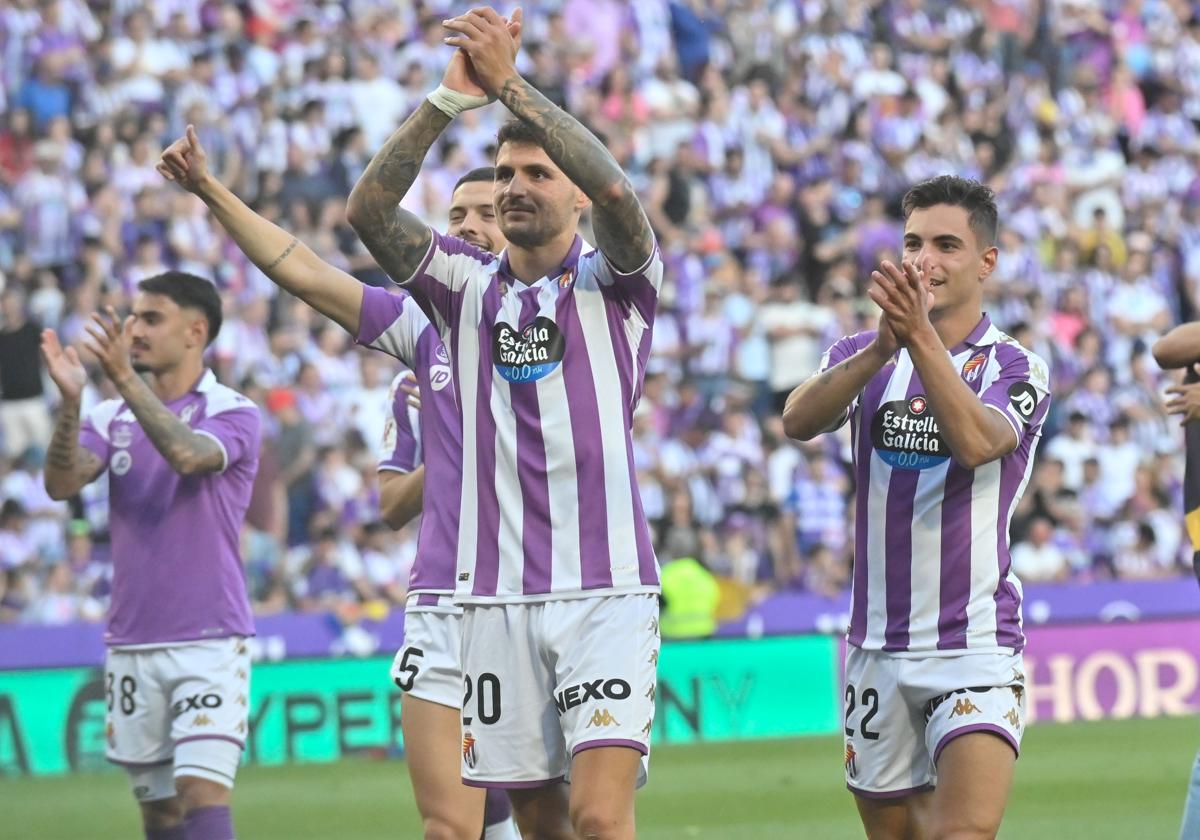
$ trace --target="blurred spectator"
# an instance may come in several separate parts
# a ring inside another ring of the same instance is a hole
[[[0,420],[0,450],[5,458],[14,458],[33,446],[44,448],[49,443],[52,425],[43,385],[40,346],[40,326],[26,318],[26,296],[22,287],[16,286],[0,292]]]
[[[1027,538],[1015,544],[1010,552],[1013,569],[1022,581],[1035,582],[1053,582],[1067,580],[1071,571],[1066,554],[1053,541],[1054,527],[1050,520],[1044,517],[1037,517],[1030,525]]]

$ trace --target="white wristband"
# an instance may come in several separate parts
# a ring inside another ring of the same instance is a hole
[[[436,89],[429,93],[426,98],[432,105],[452,119],[464,111],[480,107],[489,103],[491,99],[486,96],[478,96],[466,94],[453,90],[442,84]]]

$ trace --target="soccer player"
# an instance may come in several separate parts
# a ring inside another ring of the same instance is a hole
[[[276,284],[339,323],[361,343],[394,355],[412,370],[425,397],[419,413],[407,411],[399,375],[393,385],[393,415],[388,421],[380,470],[382,519],[397,529],[425,509],[406,607],[405,640],[393,666],[393,678],[402,691],[402,722],[411,780],[427,838],[478,840],[482,828],[486,839],[514,837],[508,800],[503,791],[485,793],[462,784],[458,768],[459,735],[458,718],[462,687],[459,646],[460,609],[449,602],[454,586],[459,488],[461,481],[461,442],[454,388],[444,346],[421,309],[408,297],[369,287],[323,261],[287,233],[252,211],[208,172],[204,148],[190,125],[185,136],[164,151],[157,169],[202,199],[242,249]],[[465,175],[452,191],[449,231],[486,250],[499,250],[505,242],[496,224],[491,195],[492,169],[483,167]],[[446,75],[451,84],[463,65],[461,59]]]
[[[455,600],[465,605],[463,636],[462,772],[467,784],[507,788],[527,837],[633,838],[635,793],[649,748],[658,650],[658,572],[632,466],[631,419],[638,400],[663,269],[651,228],[630,183],[612,156],[594,136],[525,81],[515,69],[516,44],[496,11],[482,7],[444,24],[452,33],[445,41],[467,55],[478,90],[472,96],[443,86],[430,95],[375,156],[349,198],[347,217],[381,266],[420,301],[448,347],[462,411],[463,477]],[[459,240],[440,236],[399,206],[431,145],[460,111],[486,102],[494,95],[516,116],[498,133],[494,200],[508,245],[499,259]],[[590,205],[597,250],[585,250],[578,232],[580,216]],[[569,801],[556,781],[570,776]]]
[[[1027,482],[1049,402],[1047,364],[996,328],[982,311],[982,288],[997,263],[997,211],[991,190],[975,182],[945,175],[914,186],[904,197],[903,262],[883,262],[867,294],[883,309],[878,329],[838,340],[824,356],[820,372],[792,392],[783,413],[787,434],[803,441],[850,421],[857,481],[856,543],[845,686],[845,774],[868,835],[873,838],[938,837],[995,837],[1007,802],[1025,719],[1021,586],[1009,567],[1009,522]]]
[[[239,537],[258,463],[261,420],[255,403],[218,383],[201,358],[221,326],[221,300],[210,281],[175,271],[142,280],[129,317],[122,323],[110,307],[105,315],[95,314],[83,342],[120,395],[93,408],[80,426],[80,400],[88,376],[74,347],[63,348],[52,329],[42,332],[42,347],[50,375],[63,395],[45,466],[45,485],[52,499],[67,499],[107,470],[114,569],[112,598],[106,633],[107,756],[128,772],[148,840],[230,840],[234,835],[230,810],[231,791],[247,731],[250,660],[245,638],[255,633],[239,550]]]

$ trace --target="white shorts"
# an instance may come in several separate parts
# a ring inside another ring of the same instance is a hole
[[[973,732],[991,732],[1006,740],[1018,754],[1026,716],[1025,679],[1021,654],[979,653],[947,657],[911,658],[847,647],[844,725],[845,729],[845,775],[848,788],[858,795],[874,798],[894,798],[930,789],[936,785],[936,763],[943,748],[955,737]]]
[[[199,776],[231,787],[248,729],[250,654],[244,638],[234,637],[151,648],[109,649],[105,665],[107,758],[112,762],[124,766],[134,779],[135,795],[141,800],[160,799],[174,794],[171,776]]]
[[[644,756],[638,784],[644,784],[648,770],[649,745],[655,705],[655,685],[659,646],[657,594],[634,594],[522,604],[468,605],[464,611],[463,637],[464,691],[462,702],[463,779],[466,784],[487,787],[530,788],[569,778],[571,756],[590,747],[627,746]]]
[[[463,618],[461,611],[405,611],[404,641],[396,655],[391,668],[391,677],[397,686],[412,697],[456,709],[460,708],[463,692],[460,644]]]

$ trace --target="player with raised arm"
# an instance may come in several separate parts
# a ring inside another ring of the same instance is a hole
[[[494,199],[508,246],[499,258],[437,233],[399,206],[433,143],[458,112],[488,100],[439,87],[375,155],[350,197],[347,217],[381,266],[419,299],[447,344],[462,410],[463,476],[456,601],[464,604],[462,771],[468,784],[507,787],[526,837],[630,838],[634,836],[634,791],[644,776],[653,716],[658,640],[658,571],[632,465],[631,420],[638,399],[663,270],[650,225],[629,181],[609,152],[594,136],[525,81],[514,67],[517,46],[496,11],[482,7],[444,24],[452,33],[445,41],[468,56],[475,81],[516,115],[498,134]],[[590,204],[597,250],[586,252],[577,225]],[[555,782],[570,776],[569,801]]]
[[[463,785],[458,770],[458,710],[462,694],[458,636],[462,610],[449,603],[454,586],[459,488],[461,481],[461,446],[455,394],[446,353],[436,330],[407,294],[394,294],[368,286],[320,259],[292,236],[255,213],[209,173],[203,148],[190,125],[186,135],[163,152],[158,171],[203,199],[243,251],[276,284],[338,322],[362,344],[392,354],[410,369],[426,398],[410,415],[398,385],[407,372],[398,375],[393,385],[393,416],[389,418],[380,467],[381,518],[396,529],[425,509],[406,605],[405,639],[393,667],[393,678],[402,690],[402,725],[414,793],[427,837],[470,840],[514,837],[508,801],[503,791],[485,792]],[[484,168],[467,173],[455,186],[451,201],[449,234],[497,251],[503,244],[491,204],[492,169]],[[461,59],[446,72],[451,84],[464,67]]]
[[[231,790],[247,733],[250,660],[245,638],[255,634],[238,543],[258,463],[261,419],[255,403],[217,382],[201,358],[221,326],[221,303],[214,285],[204,279],[176,271],[142,280],[129,317],[122,324],[113,310],[94,315],[84,342],[120,395],[97,405],[80,424],[80,399],[88,376],[74,347],[63,348],[53,330],[43,331],[42,351],[62,399],[45,466],[45,486],[52,499],[67,499],[108,470],[111,538],[114,568],[112,597],[106,632],[107,757],[127,770],[149,840],[230,840],[234,835],[230,808]]]
[[[878,330],[839,339],[824,356],[820,371],[790,394],[783,416],[788,435],[804,441],[850,421],[857,481],[856,537],[845,689],[845,775],[869,838],[995,837],[1003,817],[1025,720],[1025,678],[1022,662],[1021,589],[1009,562],[1009,523],[1028,480],[1049,402],[1047,363],[993,326],[982,310],[982,287],[997,263],[997,211],[991,191],[976,182],[944,175],[913,187],[904,198],[903,264],[882,263],[868,294],[883,309]]]

